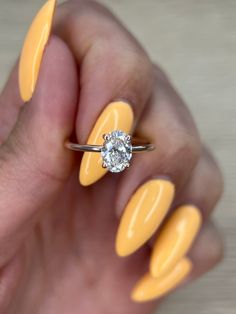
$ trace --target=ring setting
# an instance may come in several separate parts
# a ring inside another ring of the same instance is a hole
[[[102,167],[113,173],[118,173],[130,167],[130,163],[134,153],[151,151],[155,149],[154,145],[148,143],[138,144],[138,139],[132,139],[132,136],[120,130],[115,130],[111,132],[103,135],[104,140],[103,145],[83,145],[67,141],[65,144],[66,147],[72,150],[78,151],[99,153],[101,154],[102,162]],[[131,142],[135,141],[136,145]]]

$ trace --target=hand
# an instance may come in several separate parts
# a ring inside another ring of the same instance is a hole
[[[30,314],[35,313],[82,313],[145,314],[151,312],[156,305],[155,301],[139,304],[130,299],[131,292],[138,280],[148,273],[133,291],[132,296],[136,301],[152,299],[168,293],[183,281],[192,281],[213,267],[222,257],[222,243],[210,216],[222,192],[222,176],[212,156],[202,144],[190,113],[162,70],[153,64],[142,47],[109,11],[97,3],[82,0],[67,2],[56,9],[53,31],[43,56],[38,79],[23,71],[24,81],[20,81],[21,95],[30,99],[25,105],[20,96],[18,85],[18,63],[14,69],[0,97],[0,137],[2,144],[0,148],[0,258],[1,276],[0,313]],[[98,156],[85,154],[80,168],[82,154],[77,154],[64,147],[65,141],[75,133],[79,143],[85,143],[90,135],[96,145],[95,135],[91,134],[98,127],[98,117],[104,121],[114,106],[118,115],[118,126],[128,130],[134,128],[135,133],[150,140],[156,147],[155,151],[135,156],[129,169],[119,174],[105,174],[106,170],[102,169]],[[25,84],[35,79],[32,92]],[[26,63],[29,68],[34,59],[29,57]],[[134,216],[138,202],[140,206],[139,215]],[[133,232],[131,238],[126,236],[129,229]],[[118,257],[115,251],[115,241],[117,253],[128,257]],[[116,238],[120,217],[123,213],[118,233]],[[25,64],[21,57],[21,68]],[[31,54],[35,53],[31,44]],[[77,177],[80,171],[80,184]],[[130,227],[132,219],[134,226]]]

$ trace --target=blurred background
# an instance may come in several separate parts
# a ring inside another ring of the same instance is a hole
[[[167,72],[175,85],[191,109],[205,141],[212,149],[216,155],[223,169],[226,183],[226,190],[223,198],[214,216],[224,235],[226,246],[226,256],[222,264],[203,278],[186,289],[182,289],[168,298],[158,311],[159,314],[181,313],[202,314],[235,314],[236,306],[236,185],[236,59],[236,0],[230,0],[113,0],[100,1],[112,9],[145,46],[154,61],[158,62]],[[24,36],[33,17],[44,1],[38,0],[0,0],[0,88],[2,88],[11,67],[19,53]]]

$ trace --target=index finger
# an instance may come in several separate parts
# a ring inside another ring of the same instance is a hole
[[[80,1],[69,1],[58,8],[55,21],[54,31],[62,37],[70,47],[74,54],[79,66],[80,92],[78,111],[76,122],[76,130],[77,138],[80,143],[87,143],[100,145],[102,140],[102,134],[117,129],[122,129],[128,133],[132,131],[143,110],[145,105],[151,94],[153,79],[152,66],[149,58],[147,54],[136,40],[112,14],[106,9],[93,1]],[[81,164],[80,175],[80,182],[84,185],[89,185],[95,182],[103,176],[106,172],[102,167],[101,157],[96,154],[90,153],[85,153]]]

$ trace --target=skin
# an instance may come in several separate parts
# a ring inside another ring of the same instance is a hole
[[[152,241],[136,253],[124,259],[118,258],[114,251],[115,235],[122,210],[135,189],[144,181],[153,176],[167,176],[175,183],[177,192],[173,207],[188,202],[195,204],[202,210],[204,224],[189,254],[194,266],[193,271],[186,281],[190,282],[212,268],[222,258],[222,242],[210,216],[222,192],[222,176],[211,154],[202,144],[190,113],[162,70],[152,63],[143,49],[126,29],[103,7],[91,1],[69,1],[57,8],[53,32],[45,52],[36,89],[31,101],[24,105],[20,99],[17,80],[18,64],[14,68],[0,97],[0,211],[1,215],[0,224],[0,313],[16,313],[20,314],[41,313],[47,314],[58,313],[139,314],[152,312],[157,303],[136,304],[130,301],[130,290],[147,269]],[[75,133],[79,142],[84,143],[97,117],[106,104],[118,98],[126,99],[133,104],[137,133],[152,140],[159,147],[155,154],[143,154],[135,159],[130,170],[118,176],[108,175],[90,187],[84,188],[78,184],[78,172],[81,156],[65,149],[63,145],[65,139]]]

